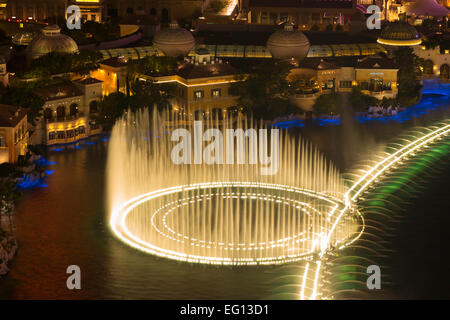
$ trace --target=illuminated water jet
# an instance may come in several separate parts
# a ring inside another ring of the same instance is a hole
[[[135,114],[129,113],[114,125],[109,146],[107,173],[108,198],[111,228],[117,237],[129,245],[148,253],[176,260],[198,263],[233,265],[279,264],[310,258],[326,249],[344,245],[354,239],[360,231],[361,222],[357,211],[343,201],[346,188],[338,170],[330,163],[309,143],[291,137],[284,131],[279,137],[279,170],[273,175],[261,175],[264,163],[247,161],[253,151],[248,139],[241,145],[225,139],[224,143],[233,143],[234,155],[244,154],[246,161],[226,161],[233,164],[175,164],[171,158],[172,149],[178,142],[171,141],[171,133],[176,129],[194,130],[193,122],[175,121],[171,115],[153,113],[151,117],[147,111],[140,111]],[[215,128],[225,133],[227,129],[264,129],[263,125],[249,121],[228,119],[224,121],[210,120],[203,124],[205,130]],[[273,152],[274,146],[264,146],[258,139],[259,147]],[[335,226],[338,212],[340,223]],[[202,150],[208,146],[205,141]]]

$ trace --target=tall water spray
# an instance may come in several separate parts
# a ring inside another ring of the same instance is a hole
[[[358,227],[355,216],[349,211],[337,226],[332,227],[338,211],[346,206],[341,199],[346,189],[338,170],[311,144],[282,132],[279,136],[262,125],[244,120],[228,119],[224,121],[212,120],[202,122],[176,121],[170,113],[160,114],[155,112],[151,115],[147,110],[134,113],[129,112],[114,125],[109,145],[107,172],[107,190],[111,229],[119,238],[134,247],[149,253],[174,259],[193,262],[220,264],[272,264],[299,260],[322,250],[324,246],[342,244],[357,233]],[[201,149],[200,157],[193,163],[177,164],[173,157],[174,150],[183,138],[174,136],[175,129],[183,129],[192,140],[187,144],[190,148],[179,151],[182,155],[188,153],[191,159]],[[256,161],[255,157],[264,153],[272,155],[272,161],[278,160],[277,170],[270,174],[262,174],[269,164],[263,161]],[[227,130],[232,133],[242,132],[244,139],[239,140],[238,133],[227,140]],[[208,151],[214,161],[207,162]],[[208,135],[214,127],[216,130],[214,136]],[[203,136],[198,137],[199,124]],[[275,145],[280,155],[276,158]],[[266,139],[261,133],[269,134]]]

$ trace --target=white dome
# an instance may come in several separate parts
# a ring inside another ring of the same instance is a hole
[[[279,30],[272,34],[269,38],[267,42],[267,47],[275,59],[289,59],[294,58],[300,60],[306,57],[310,47],[309,41],[305,35],[301,32],[294,29],[292,25],[287,22],[283,30]]]
[[[183,28],[179,27],[178,23],[172,22],[168,28],[160,30],[155,36],[153,42],[154,46],[161,50],[165,55],[174,57],[179,56],[186,56],[195,44],[195,40],[192,34],[187,30]]]
[[[55,25],[53,26],[48,26],[42,29],[42,35],[34,39],[27,48],[28,56],[32,59],[36,59],[52,52],[65,53],[71,54],[79,52],[78,47],[75,41],[70,37],[66,35],[60,33],[60,28]]]

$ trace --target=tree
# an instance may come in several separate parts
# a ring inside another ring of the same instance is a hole
[[[355,111],[363,111],[361,112],[367,111],[367,109],[371,106],[377,105],[380,101],[378,99],[369,95],[362,93],[361,89],[358,87],[353,87],[352,90],[350,97],[350,103],[352,107]]]
[[[334,115],[338,114],[343,101],[342,102],[342,97],[338,94],[333,93],[331,94],[324,94],[318,97],[315,102],[313,106],[313,110],[314,114],[318,115],[323,114],[329,114]]]
[[[127,96],[120,92],[115,92],[103,98],[99,105],[99,113],[95,119],[97,123],[101,124],[105,130],[109,131],[113,126],[116,120],[120,118],[129,107],[128,102]]]
[[[126,95],[120,92],[116,92],[104,97],[99,106],[100,111],[96,119],[97,122],[102,125],[105,130],[110,130],[113,126],[116,120],[120,118],[128,109],[134,112],[141,109],[146,108],[152,109],[155,105],[160,110],[171,108],[171,101],[174,97],[176,88],[174,84],[158,84],[153,82],[136,80],[131,86],[131,95]]]
[[[6,88],[0,85],[0,102],[5,104],[17,106],[24,107],[28,109],[28,122],[34,125],[36,120],[42,115],[42,111],[45,101],[40,97],[36,95],[33,91],[33,87],[29,86],[17,87],[10,87]]]
[[[419,79],[421,75],[420,67],[424,60],[415,55],[412,47],[402,46],[394,50],[394,59],[399,66],[398,77],[398,96],[397,96],[399,103],[405,106],[411,106],[419,100],[421,85]]]
[[[262,62],[252,69],[248,75],[240,75],[236,77],[237,81],[231,84],[230,89],[231,94],[239,97],[237,102],[243,109],[252,114],[256,119],[272,119],[278,116],[296,112],[299,110],[296,107],[292,106],[288,98],[295,93],[295,87],[286,79],[290,69],[288,65],[284,63],[280,63],[273,60],[268,61]]]
[[[133,94],[130,98],[130,102],[129,104],[132,111],[147,107],[151,109],[154,105],[160,110],[167,109],[171,108],[171,101],[175,96],[176,85],[170,83],[158,84],[154,82],[148,81],[143,81],[137,80],[132,84],[131,90]]]
[[[154,56],[147,56],[139,61],[139,69],[143,71],[144,74],[151,75],[157,75],[164,74],[166,75],[175,72],[180,63],[180,60],[176,58],[164,56],[160,57]]]

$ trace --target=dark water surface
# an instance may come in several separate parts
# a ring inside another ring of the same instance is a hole
[[[294,298],[297,290],[295,276],[289,279],[294,284],[282,286],[285,277],[296,273],[295,267],[289,266],[274,267],[230,268],[190,265],[171,261],[147,255],[126,246],[112,236],[107,226],[104,196],[105,165],[108,141],[99,137],[81,143],[77,149],[72,146],[62,147],[60,151],[49,151],[48,160],[54,162],[48,169],[55,172],[45,179],[46,186],[27,190],[18,205],[15,219],[16,233],[21,248],[12,264],[10,274],[0,282],[0,298],[13,299],[109,299],[251,299]],[[292,130],[297,131],[312,141],[343,171],[352,167],[358,160],[368,158],[371,151],[376,150],[388,140],[415,125],[427,125],[450,116],[450,105],[448,98],[425,97],[422,102],[435,107],[420,116],[401,123],[377,121],[362,124],[348,115],[343,118],[342,124],[325,126],[311,125]],[[422,252],[426,246],[439,246],[439,237],[449,238],[448,201],[445,215],[428,207],[427,229],[421,229],[422,233],[415,232],[414,225],[410,229],[401,231],[404,247],[409,242],[406,238],[432,235],[427,242],[419,242]],[[66,268],[72,264],[80,266],[82,273],[82,289],[70,291],[66,287]],[[419,263],[415,269],[423,275],[435,272],[435,266],[441,262],[449,271],[450,263],[447,255],[445,259],[431,256]],[[416,259],[417,251],[404,250],[396,264],[408,263]],[[440,187],[449,190],[448,176],[439,178]],[[434,192],[424,195],[420,201],[433,203]],[[405,297],[420,297],[421,293],[405,289]],[[408,283],[399,276],[399,283]],[[428,290],[427,286],[420,286],[424,291]],[[442,265],[439,271],[445,271]]]

